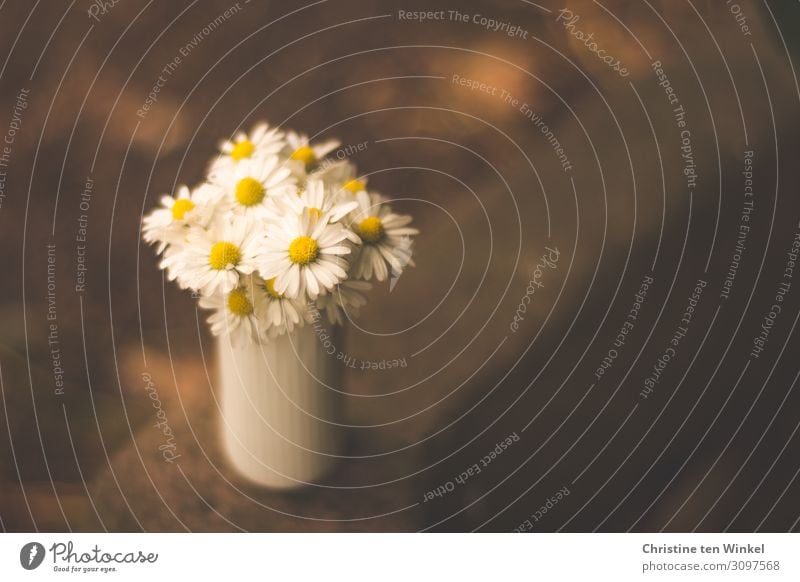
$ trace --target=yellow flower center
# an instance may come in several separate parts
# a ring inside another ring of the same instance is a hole
[[[255,146],[252,142],[248,140],[243,140],[245,141],[238,142],[233,148],[230,155],[233,160],[238,161],[245,158],[249,158],[255,150]]]
[[[261,203],[265,196],[266,191],[263,185],[256,179],[250,177],[246,177],[238,182],[236,186],[235,193],[236,200],[242,205],[248,207]]]
[[[316,241],[310,237],[305,235],[296,238],[290,243],[288,251],[290,260],[294,263],[303,266],[307,265],[317,259],[319,252],[319,247]]]
[[[313,149],[308,146],[302,146],[295,150],[290,157],[293,160],[300,161],[304,163],[307,169],[316,163],[317,159]]]
[[[372,243],[378,242],[384,235],[384,228],[379,218],[371,215],[360,222],[357,229],[359,235],[365,242]]]
[[[237,288],[230,293],[228,297],[227,303],[229,311],[237,316],[244,317],[251,315],[254,310],[252,303],[250,301],[244,288]]]
[[[282,299],[283,295],[279,294],[275,289],[275,278],[270,278],[272,279],[264,280],[264,287],[267,293],[271,298],[276,299]]]
[[[172,215],[175,220],[183,220],[186,213],[187,212],[195,208],[195,204],[191,200],[187,199],[179,199],[174,202],[171,211],[172,211]]]
[[[230,265],[234,266],[238,265],[241,260],[241,251],[237,246],[230,242],[223,241],[215,243],[212,247],[209,258],[209,264],[213,269],[218,270],[226,269]]]
[[[316,207],[309,207],[308,210],[310,215],[319,218],[322,216],[322,210]]]
[[[343,188],[353,193],[357,193],[366,189],[366,184],[362,181],[355,179],[346,182],[343,186]]]

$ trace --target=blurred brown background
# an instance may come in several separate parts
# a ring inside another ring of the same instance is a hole
[[[220,0],[106,3],[8,0],[0,5],[0,133],[19,124],[8,156],[0,217],[5,274],[0,297],[0,519],[6,531],[164,531],[513,530],[528,520],[533,530],[798,530],[797,341],[793,334],[800,289],[791,288],[759,359],[748,356],[782,278],[798,221],[798,90],[795,70],[800,12],[795,3],[739,1],[736,14],[724,1],[611,0],[429,2],[333,0],[304,4]],[[415,267],[402,277],[393,293],[377,288],[357,324],[343,332],[343,347],[364,361],[408,357],[409,367],[390,371],[347,370],[342,401],[350,454],[323,485],[288,494],[267,493],[240,481],[227,467],[216,442],[213,341],[191,297],[163,281],[154,253],[139,242],[140,216],[177,183],[197,183],[219,139],[260,120],[366,147],[351,158],[375,188],[394,197],[420,228]],[[642,400],[638,392],[669,343],[697,279],[709,282],[687,336],[651,397]],[[719,299],[741,223],[744,150],[753,150],[755,206],[745,249],[729,300]],[[686,112],[699,181],[690,198],[673,109],[650,64],[659,59]],[[182,454],[179,464],[164,463],[142,373],[151,373]],[[655,280],[628,343],[600,381],[594,379],[647,273]],[[545,246],[558,247],[560,255],[515,333],[508,328]],[[424,494],[455,479],[513,432],[521,438],[476,476],[427,503]],[[572,29],[586,32],[629,69],[624,79],[604,64],[557,19],[563,7],[580,17]],[[544,133],[519,110],[523,102],[542,117],[573,166],[565,172]],[[87,214],[85,291],[76,292],[79,216]],[[145,115],[137,115],[166,65],[190,47]],[[469,20],[403,20],[399,11],[458,10]],[[494,95],[453,84],[453,74],[498,88]],[[521,28],[514,37],[481,25],[480,15]],[[54,245],[55,287],[48,304],[48,245]],[[52,357],[56,347],[63,372],[63,394],[55,384]],[[391,333],[429,316],[409,332],[375,339],[369,332]],[[55,297],[57,345],[47,317]],[[88,176],[93,182],[88,208],[80,208]],[[564,486],[570,495],[548,502]]]

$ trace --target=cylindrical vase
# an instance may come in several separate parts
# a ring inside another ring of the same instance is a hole
[[[312,326],[306,325],[262,344],[232,345],[224,336],[218,339],[219,398],[221,407],[221,427],[224,450],[232,466],[250,481],[265,487],[288,489],[315,482],[335,463],[341,442],[340,428],[336,424],[336,394],[339,370],[335,358],[328,354]]]

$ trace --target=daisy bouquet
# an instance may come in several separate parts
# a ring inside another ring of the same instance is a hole
[[[357,315],[373,282],[399,276],[412,262],[413,236],[419,232],[410,226],[412,217],[393,212],[386,198],[367,189],[367,179],[359,177],[350,161],[325,159],[341,145],[335,140],[312,144],[307,136],[261,124],[220,143],[203,182],[192,189],[184,185],[160,199],[161,205],[143,219],[143,239],[154,245],[169,280],[195,293],[201,308],[211,310],[209,321],[214,336],[229,336],[233,345],[266,343],[324,315],[332,325]]]

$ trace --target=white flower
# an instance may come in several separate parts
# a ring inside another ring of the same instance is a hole
[[[212,226],[209,230],[195,229],[190,231],[183,246],[180,251],[166,256],[161,263],[161,268],[167,269],[169,280],[177,280],[181,287],[189,288],[206,296],[210,296],[217,293],[229,293],[240,284],[241,275],[250,274],[256,268],[257,235],[253,222],[243,217],[233,222],[220,222]]]
[[[323,289],[329,289],[347,277],[347,261],[340,256],[351,253],[350,247],[342,243],[348,236],[347,230],[338,223],[331,224],[329,215],[318,216],[307,209],[299,215],[289,213],[284,216],[282,220],[267,230],[266,237],[262,240],[258,269],[264,279],[276,278],[274,285],[277,292],[291,298],[297,298],[306,295],[311,299],[315,299]]]
[[[143,221],[143,238],[149,244],[157,244],[157,253],[162,254],[167,246],[182,243],[191,226],[196,225],[203,227],[207,226],[211,220],[214,211],[207,185],[203,185],[193,192],[186,186],[180,186],[175,197],[167,195],[162,196],[160,200],[162,207],[151,212]]]
[[[226,210],[231,209],[237,214],[253,214],[260,217],[275,211],[272,198],[294,191],[295,187],[295,179],[291,174],[291,170],[275,156],[267,158],[244,160],[230,171],[216,174],[210,177],[211,182],[225,190]]]
[[[412,256],[413,243],[410,237],[419,233],[418,229],[407,227],[413,217],[393,213],[388,204],[378,195],[361,191],[355,196],[359,206],[351,215],[350,226],[360,238],[362,243],[353,259],[352,273],[355,278],[369,280],[374,275],[379,282],[387,278],[390,268],[395,276],[399,276],[407,265],[413,265]]]
[[[303,191],[296,195],[290,194],[276,200],[276,204],[283,207],[285,212],[292,212],[299,215],[306,209],[317,216],[329,215],[331,224],[337,222],[346,215],[357,208],[357,204],[354,198],[347,200],[342,196],[338,196],[320,180],[313,179],[307,182]]]
[[[306,303],[299,298],[291,299],[277,292],[275,288],[275,279],[264,280],[258,277],[259,287],[265,291],[265,300],[261,305],[258,316],[261,322],[261,328],[270,338],[292,331],[296,325],[301,325],[309,319],[310,314]]]
[[[366,280],[398,276],[412,261],[413,236],[419,232],[410,226],[411,217],[393,213],[385,199],[367,190],[367,180],[347,158],[351,151],[337,150],[341,143],[334,139],[311,144],[308,135],[282,131],[261,122],[248,132],[241,131],[219,143],[219,152],[209,166],[206,182],[195,188],[180,187],[173,196],[162,196],[160,206],[143,219],[142,235],[145,242],[156,245],[167,278],[198,293],[200,308],[213,310],[208,319],[213,334],[228,337],[233,344],[260,343],[312,322],[316,323],[325,311],[332,326],[357,316],[372,285]]]
[[[253,128],[249,134],[240,131],[236,133],[232,140],[222,140],[219,145],[220,155],[213,160],[209,171],[211,175],[231,171],[240,161],[275,156],[286,148],[285,134],[276,128],[271,128],[265,123],[260,123]]]
[[[347,280],[335,286],[332,290],[317,298],[317,309],[326,311],[331,324],[343,324],[345,315],[348,319],[359,316],[360,308],[366,304],[368,299],[362,294],[371,290],[372,285],[365,281]]]
[[[302,177],[313,170],[321,160],[322,160],[331,152],[340,146],[341,142],[337,140],[328,140],[324,142],[316,144],[311,144],[307,135],[299,134],[290,130],[286,135],[287,145],[283,152],[293,164],[293,168],[298,176]]]
[[[236,346],[248,343],[258,343],[262,340],[260,319],[258,315],[267,300],[264,288],[254,282],[254,277],[247,277],[242,285],[235,288],[227,294],[217,294],[199,299],[199,306],[204,309],[211,309],[215,311],[208,319],[212,332],[216,336],[225,335],[230,336],[231,343]]]
[[[347,161],[343,161],[338,161],[327,164],[323,163],[310,177],[311,178],[323,181],[326,185],[333,187],[336,194],[356,194],[367,189],[367,177],[357,177],[355,166]]]

